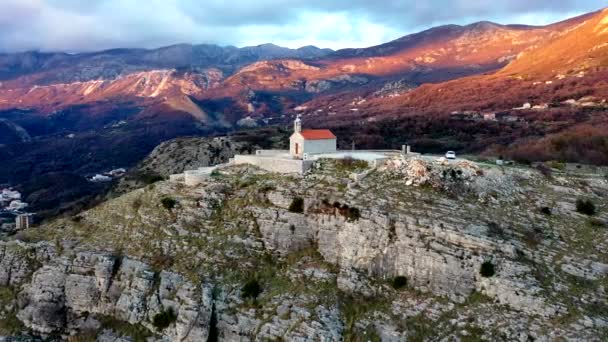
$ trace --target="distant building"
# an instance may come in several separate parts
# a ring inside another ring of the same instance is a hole
[[[483,119],[487,121],[495,121],[496,119],[496,113],[486,113],[484,114],[483,115]]]
[[[11,202],[8,208],[10,210],[15,211],[19,211],[24,209],[28,207],[28,203],[23,202],[19,200],[15,200]]]
[[[92,182],[100,183],[101,182],[108,182],[112,180],[112,178],[111,177],[99,174],[98,174],[94,176],[89,180]]]
[[[107,176],[114,177],[121,177],[126,173],[126,169],[122,168],[118,168],[110,171],[106,173]]]
[[[17,191],[12,190],[8,189],[3,189],[0,193],[0,200],[12,201],[13,200],[20,200],[21,198],[21,194]]]
[[[16,220],[15,221],[16,225],[16,229],[20,230],[22,229],[26,229],[30,228],[33,224],[33,214],[21,214],[16,216]]]
[[[298,159],[304,159],[306,154],[335,153],[337,150],[336,136],[331,131],[326,129],[308,130],[302,130],[301,119],[299,115],[294,122],[294,132],[290,138],[290,155]]]

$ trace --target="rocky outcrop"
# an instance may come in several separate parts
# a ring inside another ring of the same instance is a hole
[[[344,75],[340,75],[329,79],[313,80],[306,83],[304,90],[309,93],[320,93],[345,87],[350,86],[359,86],[365,84],[369,82],[368,78],[360,76],[346,74]]]
[[[221,138],[181,138],[172,140],[161,144],[154,149],[147,158],[140,162],[138,166],[130,171],[120,182],[114,189],[117,193],[124,193],[146,185],[153,179],[166,179],[172,174],[182,173],[186,170],[191,170],[215,165],[225,163],[236,154],[247,152],[251,147],[244,143],[236,141],[228,137]]]
[[[0,242],[0,282],[16,293],[16,300],[0,297],[25,327],[36,334],[69,336],[93,330],[99,339],[124,338],[125,324],[155,340],[201,341],[207,338],[232,341],[295,340],[339,341],[362,336],[390,341],[441,336],[446,338],[506,336],[510,339],[532,338],[548,341],[555,338],[594,340],[608,324],[605,313],[605,282],[607,271],[602,234],[586,225],[569,230],[582,219],[572,206],[578,196],[591,188],[598,198],[608,193],[605,181],[596,179],[582,185],[568,185],[566,178],[547,179],[537,173],[480,167],[472,163],[438,163],[415,159],[408,163],[387,165],[387,169],[377,169],[359,182],[352,182],[340,162],[320,161],[310,173],[296,177],[271,174],[245,165],[228,167],[193,188],[165,181],[127,194],[71,219],[59,220],[41,229],[52,243]],[[529,208],[547,203],[551,197],[553,216]],[[595,248],[594,253],[579,250],[580,246]],[[605,220],[603,205],[596,220]],[[160,199],[172,198],[170,207]],[[600,237],[591,245],[589,236]]]
[[[290,340],[305,340],[312,339],[334,341],[340,340],[342,325],[340,314],[336,307],[330,308],[320,305],[310,310],[306,309],[307,297],[278,298],[269,306],[277,308],[272,318],[259,317],[254,310],[241,310],[243,302],[238,293],[202,280],[195,283],[176,273],[153,270],[149,265],[136,260],[101,252],[80,252],[70,257],[61,257],[56,255],[41,266],[35,258],[21,264],[24,272],[33,272],[30,279],[25,279],[20,272],[10,283],[13,287],[20,288],[17,317],[25,326],[34,332],[46,336],[59,334],[76,335],[88,329],[102,330],[99,340],[121,338],[107,326],[107,321],[122,321],[129,324],[143,326],[160,340],[169,341],[206,341],[211,330],[220,331],[223,339],[229,341],[246,340],[255,335],[259,341],[284,337]],[[13,243],[1,243],[0,248],[6,251],[2,260],[11,260],[26,247],[30,250],[54,248],[45,244],[25,246]],[[167,327],[159,328],[156,322],[158,316],[171,311],[176,319]],[[7,264],[1,270],[6,271]]]
[[[95,327],[102,325],[99,321],[106,317],[144,326],[151,331],[157,331],[161,337],[174,341],[198,341],[205,340],[209,333],[209,324],[213,308],[212,287],[204,282],[194,284],[178,274],[162,271],[153,271],[149,265],[127,258],[118,257],[103,253],[81,252],[71,258],[59,257],[48,260],[49,263],[35,270],[30,282],[20,278],[13,281],[13,287],[23,283],[19,298],[19,310],[16,317],[28,328],[40,334],[75,333],[93,323],[82,318],[93,317]],[[154,326],[155,316],[167,312],[173,312],[177,318],[173,325],[161,331]],[[2,244],[3,249],[12,251],[19,250],[12,244]],[[31,271],[38,267],[33,259],[25,268]]]

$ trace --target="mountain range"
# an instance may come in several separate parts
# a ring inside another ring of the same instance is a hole
[[[0,55],[0,160],[0,184],[21,185],[33,176],[68,172],[72,175],[81,176],[111,168],[134,165],[161,142],[178,136],[224,134],[235,130],[287,123],[297,114],[303,115],[306,126],[330,127],[338,133],[340,146],[356,145],[371,148],[395,148],[407,141],[423,152],[438,152],[449,148],[457,151],[507,155],[527,161],[556,159],[592,163],[608,163],[608,144],[605,139],[608,66],[608,9],[545,26],[506,25],[484,22],[463,26],[455,25],[440,26],[374,47],[333,51],[310,46],[297,49],[289,49],[270,44],[244,48],[181,44],[157,49],[121,49],[79,54],[30,52]],[[509,117],[509,122],[455,119],[461,113],[469,115],[500,114]],[[554,142],[568,138],[567,149]]]

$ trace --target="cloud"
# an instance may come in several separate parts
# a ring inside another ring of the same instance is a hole
[[[544,24],[600,8],[605,5],[599,0],[497,0],[492,2],[479,0],[441,0],[413,1],[401,0],[231,0],[95,0],[0,0],[0,50],[9,51],[35,50],[52,51],[89,51],[120,47],[155,47],[177,43],[211,43],[242,46],[270,43],[293,47],[311,44],[329,48],[360,47],[378,44],[431,26],[450,23],[463,24],[480,20],[489,20],[505,23]]]

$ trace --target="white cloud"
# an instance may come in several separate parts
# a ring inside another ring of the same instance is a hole
[[[230,0],[97,0],[93,1],[73,0],[0,0],[0,49],[8,51],[36,49],[40,50],[85,51],[122,47],[155,47],[177,43],[215,43],[223,45],[255,45],[269,42],[290,47],[309,45],[334,48],[361,47],[378,44],[435,25],[450,23],[463,24],[479,20],[490,20],[506,23],[544,24],[605,6],[600,0],[536,0],[508,0],[498,1],[456,0],[401,1],[387,0]]]

